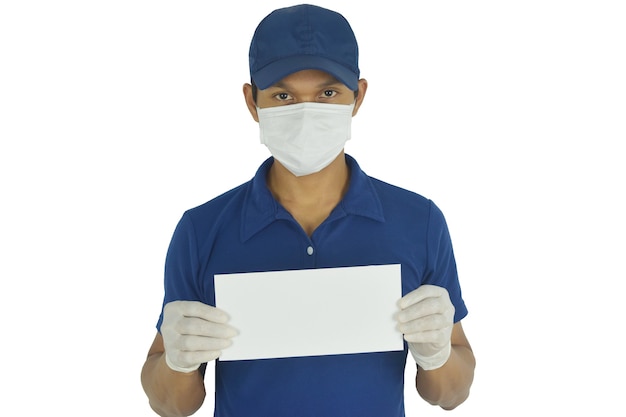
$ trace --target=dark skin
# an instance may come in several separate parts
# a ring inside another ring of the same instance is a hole
[[[290,212],[306,233],[310,235],[326,218],[343,197],[348,187],[349,172],[343,151],[330,165],[317,173],[297,178],[277,161],[272,166],[268,175],[268,186],[276,199]],[[302,102],[319,102],[339,104],[355,104],[353,115],[357,114],[367,91],[367,80],[359,79],[357,92],[353,91],[327,73],[315,70],[305,70],[287,76],[277,84],[266,89],[257,91],[249,84],[244,84],[243,91],[246,104],[254,120],[258,122],[257,106],[261,108],[286,105]],[[157,332],[142,370],[142,385],[155,412],[162,416],[175,417],[192,415],[201,407],[206,395],[203,376],[200,370],[184,373],[171,370],[165,362],[165,352],[162,335]],[[475,360],[471,347],[460,322],[453,324],[450,340],[452,347],[450,357],[444,365],[437,369],[428,371],[418,368],[415,380],[415,386],[420,396],[429,403],[447,410],[455,408],[468,397],[474,374]]]

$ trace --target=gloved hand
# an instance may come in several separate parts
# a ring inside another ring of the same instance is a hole
[[[197,370],[202,363],[211,361],[219,357],[222,349],[229,347],[232,343],[230,339],[237,334],[236,330],[227,324],[228,318],[227,314],[218,308],[195,301],[174,301],[167,304],[164,308],[162,325],[160,330],[163,338],[167,363],[170,368],[176,371],[188,373]]]
[[[451,350],[451,338],[455,309],[445,288],[431,285],[423,285],[400,299],[399,304],[401,311],[397,314],[398,330],[404,334],[404,339],[408,342],[409,350],[417,363],[423,370],[430,370],[439,368],[448,360]]]

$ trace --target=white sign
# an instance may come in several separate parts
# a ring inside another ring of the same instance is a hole
[[[233,340],[233,345],[223,351],[220,360],[225,361],[392,351],[403,350],[403,338],[401,333],[395,329],[396,323],[394,316],[398,311],[397,302],[401,297],[401,268],[399,264],[353,267],[215,275],[216,306],[228,313],[231,318],[230,324],[240,332]]]

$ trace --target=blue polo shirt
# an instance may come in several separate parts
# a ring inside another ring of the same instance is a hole
[[[349,189],[343,199],[310,238],[295,220],[272,196],[266,184],[266,177],[273,159],[264,162],[252,180],[200,206],[185,212],[174,232],[166,259],[164,304],[176,300],[192,300],[215,305],[213,276],[219,274],[370,265],[401,264],[403,296],[425,283],[447,288],[455,308],[455,323],[468,314],[461,293],[452,246],[443,214],[433,202],[419,195],[367,176],[352,157],[345,155],[351,173]],[[407,355],[406,342],[404,351],[257,360],[215,362],[216,371],[215,417],[291,417],[404,416],[404,371]],[[162,315],[156,326],[160,330]],[[358,296],[359,287],[353,291]]]

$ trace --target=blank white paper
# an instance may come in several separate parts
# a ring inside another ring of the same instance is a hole
[[[216,306],[228,313],[231,319],[229,323],[240,332],[233,340],[233,345],[223,351],[220,360],[225,361],[376,352],[403,350],[403,335],[397,330],[394,315],[398,312],[397,302],[401,297],[401,268],[399,264],[352,267],[215,275]]]

